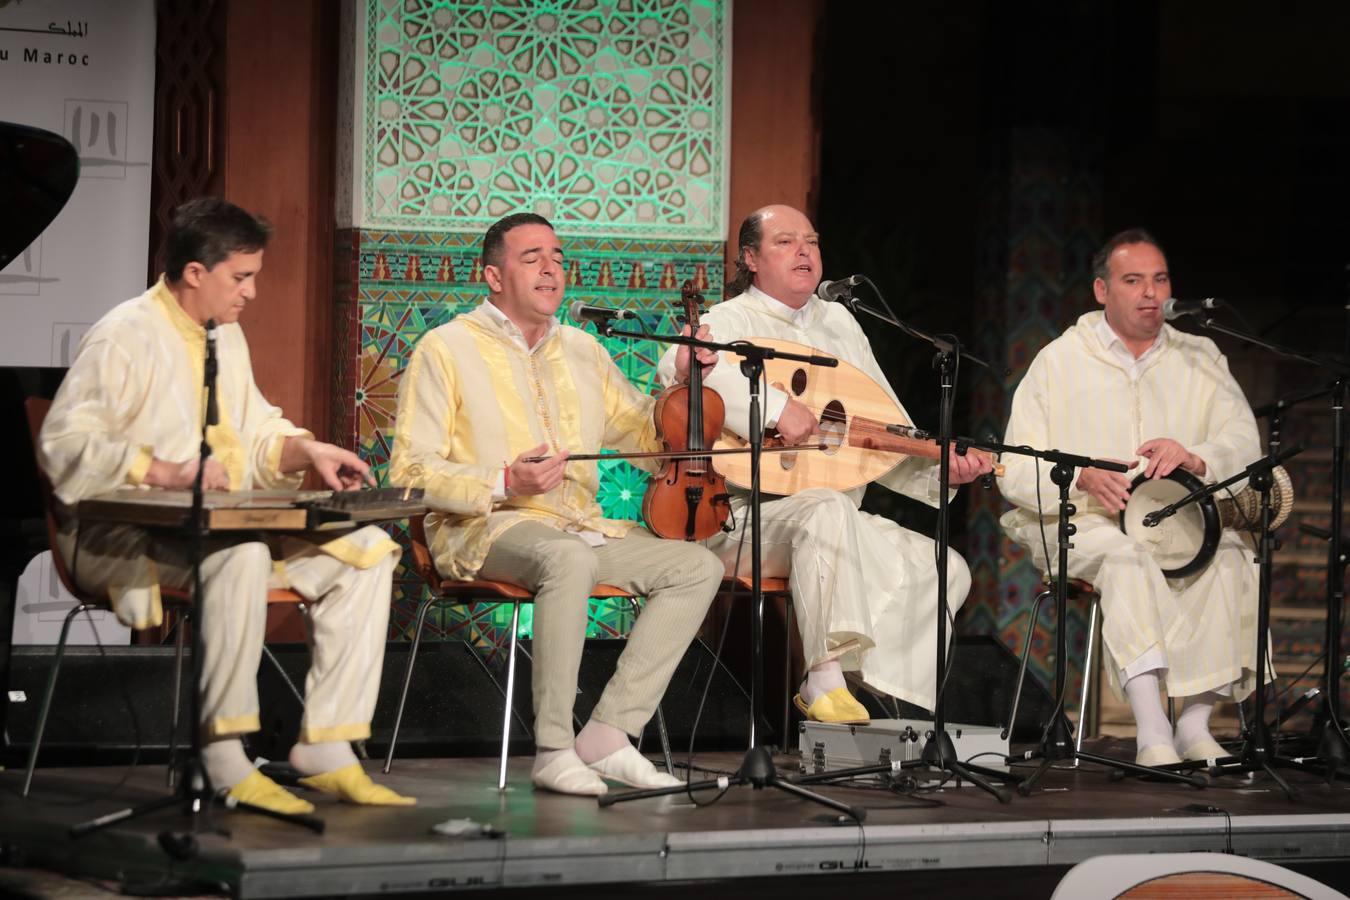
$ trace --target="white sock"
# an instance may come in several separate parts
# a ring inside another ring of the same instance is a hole
[[[576,736],[573,748],[582,761],[588,764],[597,762],[631,743],[628,735],[620,729],[591,718]]]
[[[201,752],[202,762],[213,789],[217,790],[231,788],[243,780],[254,768],[253,763],[249,760],[239,739],[234,737],[221,740],[211,741],[204,744]]]
[[[829,659],[813,667],[807,672],[807,676],[801,686],[800,690],[803,700],[808,706],[820,697],[836,689],[846,687],[846,683],[841,665],[837,659]]]
[[[1187,697],[1184,702],[1182,711],[1178,717],[1176,725],[1175,745],[1180,753],[1204,741],[1212,741],[1213,738],[1208,728],[1210,717],[1215,705],[1222,697],[1218,694],[1211,691]]]
[[[358,761],[347,740],[315,743],[296,743],[292,748],[289,755],[289,763],[303,775],[314,775],[331,772]]]
[[[1137,724],[1137,749],[1163,744],[1171,744],[1173,738],[1171,726],[1164,711],[1159,691],[1160,687],[1157,670],[1150,670],[1130,678],[1124,688]]]

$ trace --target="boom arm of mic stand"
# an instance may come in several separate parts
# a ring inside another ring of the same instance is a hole
[[[733,353],[744,358],[771,359],[775,358],[803,362],[813,366],[838,367],[838,359],[826,356],[791,353],[742,341],[736,341],[727,343],[711,341],[680,335],[666,335],[652,332],[620,330],[607,326],[599,329],[604,336],[640,340],[650,340],[661,343],[686,346],[693,348]]]
[[[1288,459],[1300,453],[1305,449],[1303,445],[1296,445],[1281,451],[1278,455],[1263,457],[1229,478],[1214,484],[1195,489],[1182,498],[1145,515],[1141,523],[1146,527],[1154,527],[1163,520],[1175,514],[1182,508],[1204,497],[1212,495],[1234,483],[1263,471],[1268,471]]]
[[[965,347],[957,342],[949,341],[939,336],[932,335],[886,313],[871,307],[855,299],[848,303],[850,308],[867,314],[897,328],[916,339],[930,344],[940,353],[949,354],[960,351],[961,360],[970,362],[985,368],[992,368],[989,364],[981,358],[969,353]]]
[[[1052,450],[1042,451],[1023,445],[1008,445],[988,439],[983,440],[965,437],[956,437],[951,439],[951,443],[998,453],[1009,453],[1043,459],[1050,463],[1067,465],[1076,468],[1095,468],[1115,472],[1124,473],[1129,471],[1128,465],[1111,460],[1095,458]]]
[[[1327,369],[1341,376],[1350,375],[1350,365],[1340,360],[1311,356],[1279,344],[1274,343],[1222,324],[1212,317],[1197,320],[1200,327],[1227,335],[1262,347],[1282,357]]]

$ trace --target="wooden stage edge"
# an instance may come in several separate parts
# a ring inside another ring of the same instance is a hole
[[[232,836],[201,835],[194,857],[174,860],[160,844],[160,832],[186,829],[187,818],[166,812],[74,841],[66,835],[70,825],[165,795],[163,766],[42,769],[37,773],[31,798],[19,799],[20,770],[0,771],[0,838],[5,866],[56,871],[69,877],[145,885],[173,878],[217,886],[238,897],[360,896],[446,893],[472,889],[548,887],[552,896],[585,891],[592,897],[696,882],[710,896],[768,884],[773,890],[825,889],[828,875],[857,895],[945,883],[979,884],[983,897],[1046,896],[1066,867],[1104,853],[1225,851],[1287,865],[1343,890],[1350,877],[1350,786],[1291,772],[1300,796],[1291,803],[1266,776],[1220,778],[1204,789],[1128,779],[1114,781],[1098,767],[1051,771],[1033,793],[1004,805],[969,784],[902,795],[878,784],[819,787],[824,794],[869,809],[863,828],[781,791],[733,788],[714,805],[696,808],[685,796],[636,801],[602,809],[590,800],[534,792],[529,783],[529,757],[513,757],[506,793],[496,792],[496,759],[408,759],[384,777],[373,760],[366,765],[373,776],[420,801],[416,808],[356,808],[310,793],[328,829],[322,836],[268,819],[217,809],[212,818]],[[740,754],[710,753],[697,756],[695,764],[727,772],[738,766]],[[432,826],[460,819],[471,834],[441,835]],[[1097,745],[1098,752],[1123,754],[1123,741]],[[795,758],[779,756],[779,769],[795,772]]]

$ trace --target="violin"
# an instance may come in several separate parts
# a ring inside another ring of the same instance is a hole
[[[655,534],[666,539],[703,540],[724,529],[730,513],[730,499],[724,478],[713,467],[711,457],[697,455],[711,449],[723,430],[726,409],[719,393],[702,385],[702,367],[691,347],[688,381],[668,388],[658,397],[653,413],[657,434],[669,452],[679,455],[667,458],[659,472],[650,479],[643,500],[642,511],[646,526]],[[697,333],[703,298],[691,280],[682,286],[680,303],[691,334]]]

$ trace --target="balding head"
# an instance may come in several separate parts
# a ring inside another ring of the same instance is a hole
[[[794,308],[800,308],[811,296],[820,280],[822,270],[818,238],[813,225],[804,213],[790,206],[774,204],[759,208],[744,220],[738,236],[737,278],[728,286],[739,293],[752,284],[765,293]]]

